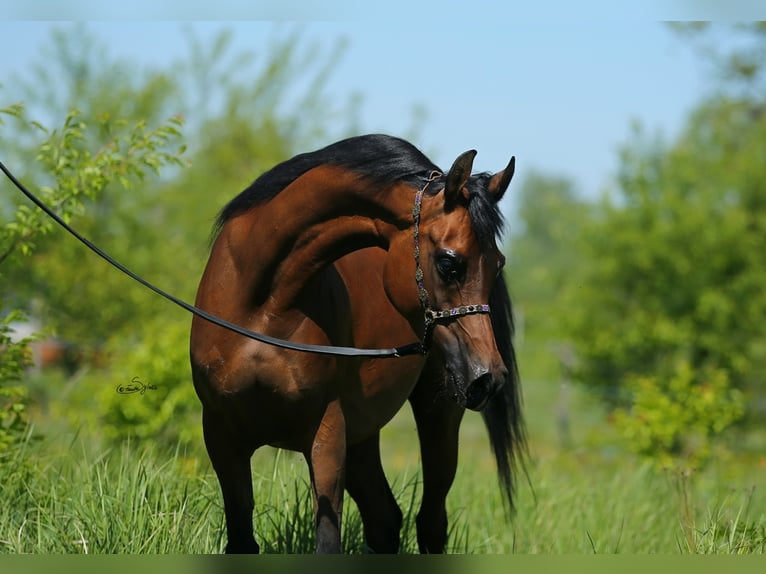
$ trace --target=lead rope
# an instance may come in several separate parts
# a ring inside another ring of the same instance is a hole
[[[188,303],[152,284],[120,263],[74,229],[19,181],[1,161],[0,169],[13,184],[31,201],[58,224],[97,255],[131,278],[162,297],[201,318],[221,327],[257,341],[285,349],[328,355],[384,358],[405,356],[425,353],[423,343],[416,342],[389,349],[364,349],[349,347],[314,345],[287,341],[249,330],[225,320]]]

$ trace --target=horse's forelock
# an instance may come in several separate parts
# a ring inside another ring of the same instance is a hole
[[[491,175],[487,173],[481,173],[471,177],[468,184],[469,195],[468,208],[474,232],[483,250],[491,248],[504,232],[505,221],[497,203],[487,189]]]

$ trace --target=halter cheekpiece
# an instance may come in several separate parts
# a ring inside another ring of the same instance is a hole
[[[425,325],[421,350],[422,354],[427,354],[430,347],[434,326],[441,321],[446,322],[470,314],[482,313],[486,314],[490,313],[490,306],[486,304],[478,304],[462,305],[448,310],[436,310],[431,307],[428,292],[423,282],[424,275],[420,260],[419,224],[421,219],[422,199],[424,194],[429,185],[444,175],[437,171],[432,171],[425,183],[416,193],[415,200],[412,212],[413,216],[414,254],[416,269],[415,276],[419,297],[424,314]]]

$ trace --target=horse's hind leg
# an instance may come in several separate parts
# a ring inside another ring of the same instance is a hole
[[[386,479],[381,463],[379,443],[379,432],[363,442],[349,447],[347,454],[346,479],[346,488],[358,506],[363,521],[366,544],[371,551],[377,553],[395,553],[399,550],[402,515]]]
[[[219,481],[223,495],[228,539],[225,553],[259,553],[259,547],[253,536],[252,516],[254,507],[250,459],[254,450],[242,444],[242,439],[233,433],[223,417],[213,413],[208,409],[203,409],[203,427],[205,442],[210,459]]]
[[[448,397],[440,396],[438,389],[442,384],[442,377],[424,374],[409,398],[417,427],[420,443],[423,478],[423,492],[421,506],[416,519],[418,547],[421,553],[444,553],[447,540],[448,525],[446,509],[446,497],[455,477],[457,465],[459,430],[464,410]]]

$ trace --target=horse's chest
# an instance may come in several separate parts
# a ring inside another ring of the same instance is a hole
[[[404,359],[367,361],[360,369],[358,384],[345,386],[342,401],[348,438],[352,443],[366,438],[387,424],[406,402],[417,382],[422,366],[422,360],[418,357]]]

